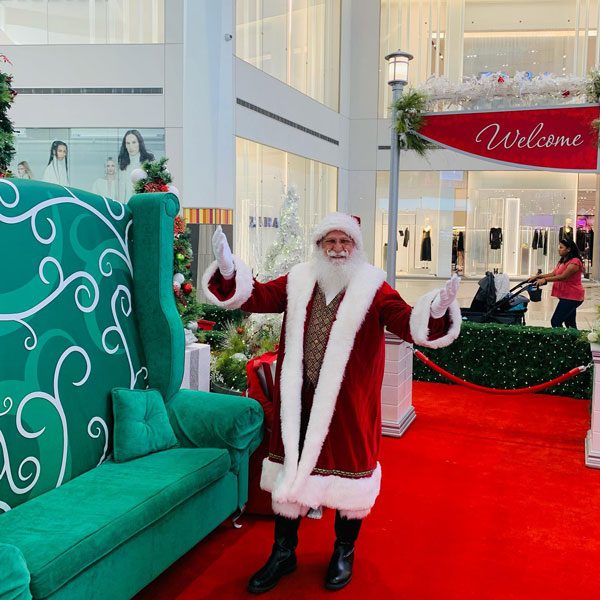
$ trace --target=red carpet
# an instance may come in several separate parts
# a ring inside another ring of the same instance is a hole
[[[384,438],[380,457],[383,470],[382,492],[372,513],[365,522],[357,545],[354,579],[348,587],[336,593],[338,598],[435,600],[466,599],[486,600],[583,599],[598,597],[598,560],[600,553],[600,471],[584,467],[584,439],[589,427],[589,402],[547,395],[492,396],[451,385],[414,383],[414,403],[418,418],[401,439]],[[247,579],[267,558],[272,542],[272,522],[266,518],[242,517],[243,528],[237,531],[227,524],[220,527],[137,596],[138,600],[161,599],[233,599],[254,597],[244,591]],[[333,597],[321,586],[333,543],[333,511],[327,511],[322,521],[305,519],[300,527],[299,570],[282,580],[276,589],[262,597],[289,600]]]

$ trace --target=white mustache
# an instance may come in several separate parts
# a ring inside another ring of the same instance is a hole
[[[349,256],[349,252],[344,250],[340,252],[336,252],[332,250],[327,250],[327,255],[328,257],[339,258],[343,257],[346,258]]]

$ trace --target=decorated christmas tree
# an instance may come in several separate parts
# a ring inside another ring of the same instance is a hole
[[[261,279],[267,281],[287,273],[295,265],[303,261],[305,254],[305,243],[303,231],[299,218],[299,197],[294,188],[289,188],[284,197],[283,204],[280,215],[279,227],[276,239],[267,252],[264,262]]]
[[[184,220],[179,215],[175,217],[174,230],[173,286],[173,288],[177,309],[180,315],[183,326],[195,335],[198,329],[198,321],[202,316],[202,308],[197,300],[196,291],[192,282],[191,267],[193,252],[190,239],[191,233]],[[171,174],[166,168],[167,158],[164,157],[156,161],[147,161],[142,164],[142,168],[134,170],[131,175],[136,193],[169,192],[179,196],[177,188],[170,184],[172,180]]]
[[[14,100],[16,93],[12,87],[12,76],[0,69],[0,177],[7,177],[12,175],[9,169],[10,164],[15,152],[14,145],[14,130],[12,121],[8,118],[8,111]],[[5,63],[12,64],[5,55],[0,54],[0,62]]]

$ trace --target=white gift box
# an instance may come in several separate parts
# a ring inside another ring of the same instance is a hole
[[[184,375],[181,388],[187,389],[205,391],[209,391],[210,385],[210,346],[207,344],[196,343],[186,346],[185,352]]]

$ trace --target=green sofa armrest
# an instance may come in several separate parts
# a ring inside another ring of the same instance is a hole
[[[7,544],[0,543],[0,600],[29,600],[32,598],[29,587],[30,581],[30,574],[24,557],[21,551],[17,547]]]
[[[238,474],[240,462],[245,455],[253,452],[262,441],[264,413],[259,403],[246,397],[187,390],[179,390],[167,404],[167,409],[174,432],[183,447],[218,448],[229,450],[233,472]]]

